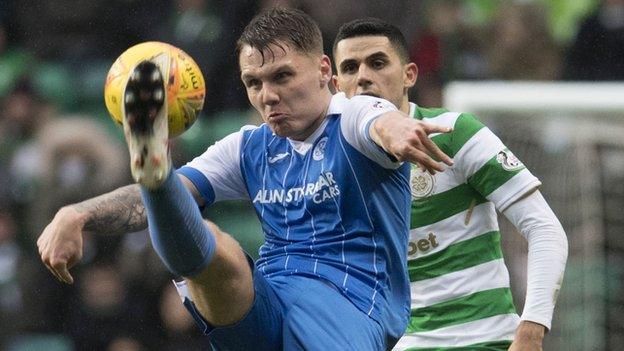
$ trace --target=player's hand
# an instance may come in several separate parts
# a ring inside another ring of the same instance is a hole
[[[82,215],[70,207],[64,207],[58,211],[51,223],[45,228],[37,241],[38,250],[42,261],[49,270],[58,280],[68,284],[73,284],[73,278],[68,270],[81,260],[83,253],[83,242],[82,233],[84,221]]]
[[[446,133],[453,130],[448,127],[444,127],[427,123],[411,118],[407,118],[402,114],[395,112],[390,112],[381,116],[376,120],[371,129],[371,138],[399,161],[405,161],[414,163],[419,165],[423,171],[427,171],[432,174],[438,171],[443,171],[444,167],[438,162],[434,160],[434,157],[446,164],[450,166],[453,165],[452,159],[439,149],[435,143],[428,136],[433,133]]]
[[[508,351],[543,351],[542,344],[546,328],[543,325],[528,321],[522,321],[516,330],[515,337],[513,342]]]

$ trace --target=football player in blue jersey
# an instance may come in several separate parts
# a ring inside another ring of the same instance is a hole
[[[321,31],[309,16],[297,10],[276,8],[255,16],[238,40],[240,74],[251,103],[266,123],[258,127],[247,126],[221,140],[176,172],[171,170],[166,143],[166,103],[156,91],[163,88],[162,74],[155,62],[140,62],[127,82],[124,126],[132,160],[133,176],[138,183],[81,203],[63,207],[37,240],[43,262],[59,280],[70,283],[74,280],[67,270],[82,257],[82,231],[105,233],[135,231],[148,225],[153,246],[170,272],[185,279],[176,284],[186,306],[217,350],[383,350],[393,346],[405,329],[409,312],[409,284],[406,270],[409,202],[409,160],[432,172],[444,170],[438,159],[451,166],[452,161],[426,136],[431,133],[443,133],[451,130],[408,118],[388,101],[367,95],[349,99],[343,94],[331,95],[328,85],[332,76],[330,59],[322,52]],[[261,222],[265,239],[258,262],[253,263],[234,239],[201,216],[197,204],[204,207],[219,200],[250,198]]]

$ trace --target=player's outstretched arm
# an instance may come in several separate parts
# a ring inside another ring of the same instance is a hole
[[[142,230],[147,227],[147,219],[144,206],[141,198],[139,186],[136,184],[132,184],[103,195],[69,206],[79,213],[83,216],[84,223],[83,230],[100,234],[122,234]]]
[[[568,253],[568,243],[564,230],[559,221],[541,194],[539,190],[535,191],[518,200],[502,211],[503,213],[527,240],[529,245],[529,250],[527,268],[527,292],[524,309],[521,319],[522,321],[516,331],[515,340],[509,349],[514,351],[531,350],[541,350],[545,332],[551,327],[551,322],[556,300],[562,281]]]
[[[45,265],[58,280],[69,284],[73,283],[73,278],[68,270],[81,260],[83,252],[82,236],[84,231],[105,235],[116,235],[143,230],[147,227],[147,218],[139,187],[137,183],[119,188],[111,192],[71,205],[61,208],[39,237],[37,244],[42,261]],[[195,187],[185,176],[180,176],[183,183],[191,193],[198,203],[204,202]]]
[[[444,167],[438,162],[434,160],[433,156],[449,166],[454,163],[448,156],[435,145],[428,136],[434,133],[446,133],[451,131],[452,129],[448,127],[443,127],[423,122],[412,118],[408,118],[400,112],[395,111],[385,113],[379,117],[371,124],[369,132],[372,139],[387,152],[400,161],[407,161],[417,164],[422,168],[432,173],[436,171],[443,171]]]
[[[138,185],[129,185],[118,189],[111,192],[76,204],[65,206],[58,211],[53,219],[46,227],[38,239],[37,244],[42,261],[56,278],[65,283],[73,283],[73,278],[68,270],[82,259],[82,236],[84,231],[89,231],[101,234],[119,234],[141,230],[147,227],[147,220]]]

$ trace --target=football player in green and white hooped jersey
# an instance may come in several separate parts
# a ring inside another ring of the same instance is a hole
[[[356,20],[342,26],[334,42],[333,51],[338,74],[333,78],[335,87],[349,96],[364,94],[385,98],[413,117],[433,124],[454,127],[450,134],[432,136],[432,140],[454,161],[454,165],[439,173],[432,175],[413,165],[411,174],[412,210],[408,263],[411,288],[411,318],[405,334],[396,346],[396,350],[541,350],[544,333],[550,328],[556,298],[564,272],[568,248],[564,230],[538,189],[541,184],[492,132],[473,115],[419,107],[408,101],[408,91],[416,82],[417,66],[409,61],[405,38],[397,27],[373,18]],[[529,242],[527,293],[522,317],[518,316],[512,300],[508,272],[503,260],[496,211],[501,211]]]

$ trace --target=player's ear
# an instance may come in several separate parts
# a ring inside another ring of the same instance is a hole
[[[332,79],[332,73],[331,62],[328,56],[327,55],[323,55],[320,62],[320,87],[323,88],[328,85],[328,84]]]
[[[337,91],[341,91],[339,84],[337,75],[332,75],[332,83],[336,90]]]
[[[417,80],[418,72],[418,68],[416,64],[412,62],[410,62],[404,66],[404,87],[409,89],[410,88],[414,86]]]

